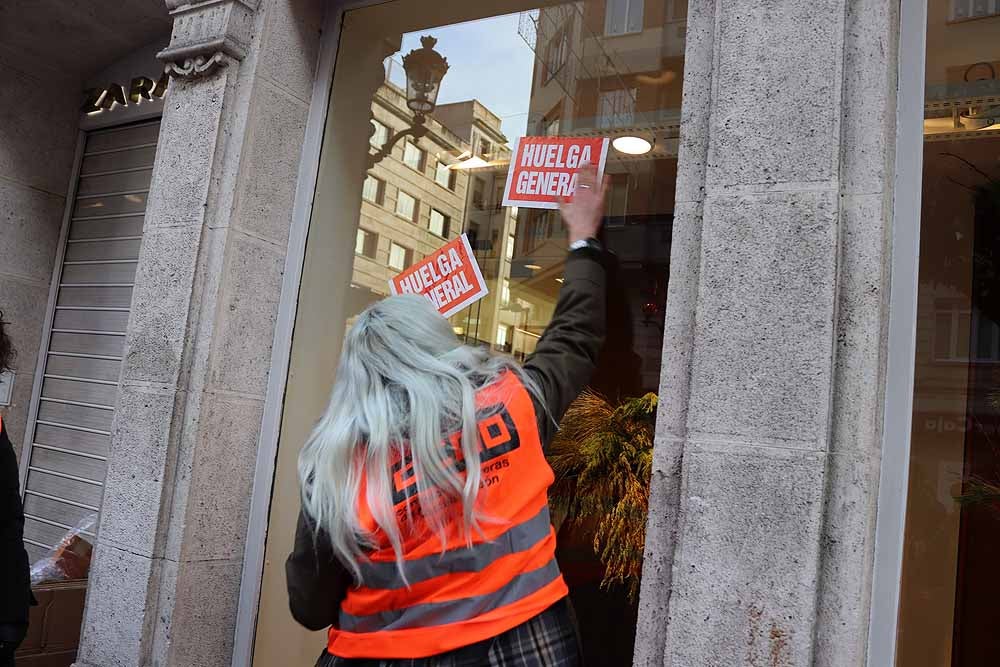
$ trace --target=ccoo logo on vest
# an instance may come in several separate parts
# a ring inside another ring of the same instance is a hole
[[[463,234],[389,280],[391,294],[419,294],[426,297],[444,317],[449,317],[487,295],[488,289],[472,250],[466,234]]]
[[[481,485],[488,485],[493,478],[489,475],[494,469],[494,465],[505,468],[510,465],[504,460],[491,465],[492,461],[520,447],[520,439],[515,423],[506,406],[502,402],[478,412],[478,441],[483,476]],[[393,480],[393,503],[398,506],[417,493],[417,481],[411,455],[407,453],[392,466]],[[445,441],[451,466],[455,471],[461,473],[465,471],[466,466],[461,445],[461,432],[455,432]]]

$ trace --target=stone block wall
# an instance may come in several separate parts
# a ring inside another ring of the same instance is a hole
[[[59,86],[61,73],[40,63],[31,68],[22,58],[13,59],[0,48],[0,124],[0,309],[9,325],[8,331],[18,352],[11,405],[0,409],[16,452],[21,453],[41,336],[76,145],[78,114],[77,83],[70,80]]]
[[[894,6],[872,0],[822,0],[810,3],[756,0],[690,0],[681,147],[661,389],[669,399],[661,403],[635,665],[640,666],[735,665],[761,666],[864,665],[865,659],[880,449],[890,248],[897,16]]]
[[[174,76],[164,110],[128,330],[119,404],[114,421],[101,531],[97,543],[78,663],[82,667],[119,667],[140,665],[219,666],[231,664],[253,476],[295,189],[325,4],[322,0],[217,0],[199,3],[166,0],[175,22],[171,43],[159,56]]]

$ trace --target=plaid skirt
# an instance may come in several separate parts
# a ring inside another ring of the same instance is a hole
[[[581,667],[582,661],[578,631],[568,599],[564,598],[537,616],[514,628],[494,638],[431,657],[410,659],[377,659],[341,658],[324,651],[317,662],[315,667]]]

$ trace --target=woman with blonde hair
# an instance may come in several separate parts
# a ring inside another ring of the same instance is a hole
[[[555,560],[555,535],[550,522],[546,492],[554,477],[543,454],[560,418],[592,374],[604,337],[606,297],[602,250],[595,237],[601,225],[606,184],[597,184],[595,168],[584,166],[575,195],[559,208],[571,241],[554,316],[523,367],[509,357],[459,343],[450,325],[423,296],[390,297],[364,310],[347,334],[329,405],[306,444],[298,460],[302,503],[294,551],[285,563],[291,610],[297,621],[311,630],[328,629],[328,645],[317,667],[364,665],[431,667],[528,666],[577,667],[582,662],[565,584]]]

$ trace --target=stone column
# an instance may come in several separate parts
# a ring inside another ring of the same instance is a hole
[[[128,329],[119,403],[113,428],[105,495],[77,665],[89,667],[156,665],[184,667],[230,665],[252,480],[300,153],[312,88],[324,4],[322,0],[165,0],[174,18],[172,40],[160,56],[173,79],[165,104]]]
[[[887,311],[892,152],[895,110],[896,6],[875,0],[690,0],[680,162],[654,473],[635,666],[746,665],[750,666],[863,665],[865,660],[880,442]]]

